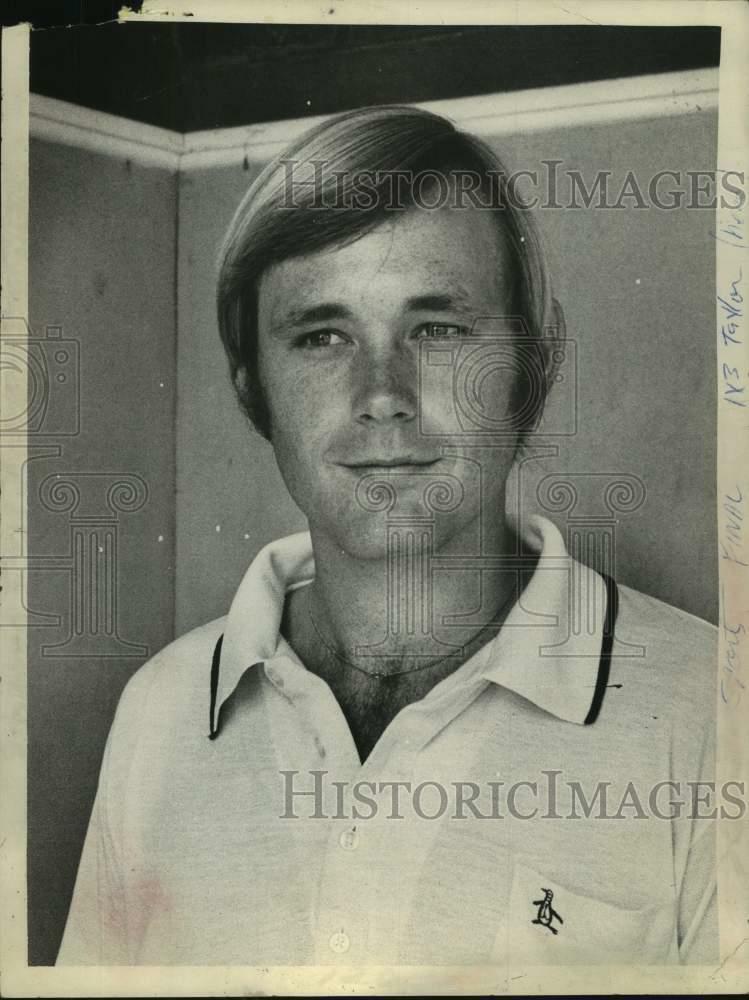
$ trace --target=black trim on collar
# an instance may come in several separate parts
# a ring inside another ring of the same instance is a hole
[[[619,609],[619,596],[617,584],[608,574],[601,573],[606,586],[607,604],[603,628],[603,637],[596,685],[590,709],[584,721],[584,725],[591,725],[596,721],[603,703],[610,673],[610,665],[614,636],[614,631]],[[214,740],[218,734],[216,715],[216,702],[218,686],[221,651],[223,640],[223,633],[218,639],[212,656],[210,689],[209,739]]]
[[[595,722],[599,714],[605,695],[609,679],[611,656],[614,638],[614,630],[619,608],[619,594],[617,585],[613,579],[606,574],[601,573],[606,586],[607,598],[607,604],[603,629],[603,635],[597,680],[590,709],[584,721],[584,725],[589,725]]]
[[[219,675],[220,658],[223,639],[223,634],[219,636],[214,650],[211,667],[210,692],[209,738],[209,739],[214,740],[218,734],[218,729],[216,725],[215,714]]]

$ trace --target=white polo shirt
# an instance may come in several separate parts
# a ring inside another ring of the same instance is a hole
[[[713,961],[718,955],[714,823],[691,782],[714,781],[716,628],[627,587],[614,588],[567,555],[561,534],[550,521],[533,515],[522,538],[542,559],[498,635],[457,670],[396,716],[362,765],[343,712],[326,683],[306,669],[279,631],[286,590],[310,583],[315,570],[309,534],[296,534],[265,547],[253,561],[226,617],[200,627],[169,645],[139,670],[124,691],[109,737],[58,964],[208,964],[283,965],[665,963]]]

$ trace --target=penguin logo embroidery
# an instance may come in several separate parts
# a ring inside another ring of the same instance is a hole
[[[561,917],[552,906],[553,894],[553,890],[542,888],[544,895],[542,899],[534,900],[533,905],[538,907],[536,918],[531,921],[534,924],[538,924],[545,927],[555,935],[558,933],[558,928],[552,927],[552,921],[556,919],[561,924],[565,923]]]

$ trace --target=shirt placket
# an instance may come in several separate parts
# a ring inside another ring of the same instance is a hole
[[[321,964],[393,964],[399,961],[401,928],[408,922],[412,883],[433,840],[437,824],[418,819],[412,811],[409,791],[404,788],[399,807],[394,782],[411,783],[420,752],[478,693],[478,685],[469,692],[464,687],[444,694],[430,702],[429,697],[404,709],[387,729],[367,760],[340,792],[340,815],[332,818],[326,844],[317,901],[315,943],[317,961]],[[356,818],[353,784],[368,783],[368,794],[374,785],[377,813],[371,818]]]
[[[387,746],[378,746],[373,754],[339,791],[338,804],[341,808],[331,820],[326,843],[316,907],[316,959],[321,964],[386,964],[395,960],[391,922],[383,919],[383,891],[390,908],[398,909],[398,883],[384,884],[388,877],[388,855],[394,849],[399,831],[391,829],[393,823],[402,821],[388,819],[391,803],[389,794],[384,797],[376,792],[381,782],[407,781],[412,765],[412,750],[399,744],[392,734],[388,734]],[[371,818],[354,793],[354,788],[364,786],[377,804],[377,812]]]

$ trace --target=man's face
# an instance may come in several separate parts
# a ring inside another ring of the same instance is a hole
[[[377,503],[392,489],[397,501],[389,516],[422,517],[440,506],[439,481],[461,498],[451,511],[435,516],[435,547],[460,549],[460,539],[474,532],[482,503],[499,523],[504,518],[504,485],[512,462],[514,442],[506,439],[503,449],[469,453],[455,425],[452,379],[419,377],[423,342],[444,345],[449,339],[458,350],[469,347],[474,322],[510,313],[510,276],[494,219],[486,210],[443,208],[436,210],[413,209],[398,214],[349,245],[328,248],[276,264],[261,276],[258,293],[258,364],[270,414],[271,439],[280,470],[293,499],[307,516],[312,532],[324,533],[344,551],[365,559],[385,556],[387,503]],[[482,403],[496,418],[507,414],[516,373],[500,365],[488,370],[480,384]],[[378,494],[375,482],[389,484]]]

